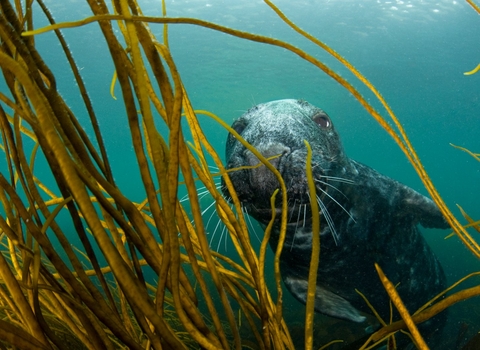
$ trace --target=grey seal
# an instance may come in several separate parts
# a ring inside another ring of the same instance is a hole
[[[305,101],[288,99],[259,104],[249,110],[232,124],[232,128],[261,153],[280,173],[286,185],[288,202],[288,221],[286,237],[281,257],[281,274],[286,287],[299,300],[305,304],[311,251],[312,231],[310,201],[306,175],[306,147],[303,140],[308,141],[312,149],[312,169],[320,211],[321,254],[317,277],[315,310],[327,315],[356,322],[365,322],[365,313],[372,313],[355,288],[363,293],[386,322],[390,317],[389,298],[383,287],[373,264],[378,263],[396,288],[411,314],[446,287],[445,274],[438,260],[416,226],[445,229],[449,227],[433,201],[410,188],[346,156],[331,119],[324,111]],[[272,216],[270,199],[274,191],[280,187],[278,180],[268,168],[263,165],[254,168],[232,171],[229,175],[243,208],[265,228]],[[230,133],[226,143],[226,169],[258,165],[259,160]],[[447,316],[443,313],[419,326],[421,333],[428,340],[441,331]],[[269,243],[275,251],[278,244],[280,223],[278,219],[274,225]],[[281,215],[281,196],[277,194],[276,211]],[[227,199],[230,195],[223,183],[223,192]]]

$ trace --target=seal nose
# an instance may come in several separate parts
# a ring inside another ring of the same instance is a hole
[[[246,151],[245,158],[246,164],[250,166],[258,166],[250,170],[250,184],[262,195],[270,197],[274,190],[279,187],[279,183],[272,171],[262,164],[259,165],[260,161],[251,151]],[[255,148],[266,158],[267,158],[272,165],[281,172],[282,158],[291,153],[291,149],[280,143],[273,144],[267,144],[261,145]]]
[[[279,169],[279,165],[282,157],[291,153],[291,149],[285,145],[278,143],[274,143],[276,144],[271,144],[261,145],[256,148],[263,156],[269,160],[270,164],[272,164],[275,168]],[[251,166],[257,165],[260,161],[251,151],[247,150],[245,155],[246,163]],[[267,168],[261,166],[259,168]]]

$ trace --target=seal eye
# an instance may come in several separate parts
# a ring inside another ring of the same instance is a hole
[[[331,122],[327,115],[325,114],[316,114],[312,119],[314,122],[322,128],[330,128],[331,126]]]

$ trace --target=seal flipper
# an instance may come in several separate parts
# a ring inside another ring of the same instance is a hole
[[[321,286],[317,285],[315,299],[315,310],[326,315],[359,323],[365,321],[366,317],[361,315],[359,311],[346,300],[338,295],[326,289]],[[284,278],[284,283],[295,298],[305,304],[306,300],[308,285],[308,281],[301,279],[288,276]]]
[[[437,206],[433,201],[410,188],[401,184],[398,184],[404,188],[401,191],[403,198],[402,209],[408,214],[413,216],[419,224],[426,228],[435,228],[446,229],[450,227]]]
[[[351,164],[353,165],[358,178],[352,179],[357,183],[362,183],[368,193],[375,193],[386,200],[387,205],[392,208],[396,208],[395,214],[398,218],[405,217],[410,217],[415,225],[418,223],[427,228],[435,228],[446,229],[450,227],[444,218],[435,202],[423,195],[397,181],[378,172],[374,169],[361,163],[351,160]],[[355,206],[362,208],[370,208],[370,206],[363,205],[366,203],[360,203]],[[362,213],[357,214],[362,216]]]

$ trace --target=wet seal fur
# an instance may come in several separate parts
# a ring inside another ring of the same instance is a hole
[[[310,201],[306,175],[306,148],[303,140],[308,140],[312,149],[312,168],[316,186],[317,200],[321,209],[321,250],[317,281],[315,310],[324,314],[356,322],[362,322],[366,319],[363,313],[372,313],[355,288],[364,294],[386,322],[390,319],[389,299],[374,268],[374,263],[378,263],[392,282],[410,312],[414,312],[446,287],[446,280],[442,267],[417,228],[417,224],[431,228],[449,228],[434,202],[410,188],[374,170],[347,157],[329,116],[322,110],[304,101],[292,100],[279,100],[255,106],[233,123],[232,128],[267,158],[278,155],[269,162],[279,170],[287,187],[288,209],[288,222],[286,238],[281,257],[281,274],[286,287],[299,300],[305,304],[311,255],[311,220]],[[231,172],[230,179],[245,210],[265,227],[271,219],[270,199],[275,189],[280,187],[275,175],[263,165],[256,168]],[[260,161],[229,133],[226,146],[227,169],[257,165]],[[447,315],[442,313],[421,325],[419,329],[427,341],[442,330]],[[280,222],[276,221],[269,243],[273,249],[277,248]],[[281,195],[277,195],[276,211],[281,215]],[[228,190],[222,185],[225,196],[229,196]]]

